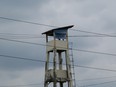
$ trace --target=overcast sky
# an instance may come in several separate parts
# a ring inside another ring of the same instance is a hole
[[[13,21],[11,20],[1,19],[1,17],[3,17],[20,20],[55,26],[59,26],[74,25],[73,29],[106,34],[112,35],[116,36],[116,0],[0,0],[0,38],[3,38],[23,41],[36,43],[45,44],[45,38],[38,38],[43,36],[40,34],[42,33],[53,28],[54,27],[50,27],[41,25],[37,25],[26,23]],[[22,85],[33,84],[41,84],[33,87],[42,87],[43,85],[44,73],[44,63],[24,60],[18,59],[14,59],[0,56],[0,86]],[[16,42],[0,39],[0,55],[7,55],[12,56],[23,57],[32,59],[45,60],[46,56],[46,50],[45,46],[36,45]],[[109,53],[115,54],[116,52],[116,42],[115,37],[69,37],[69,42],[73,42],[73,48],[94,51]],[[76,78],[76,82],[78,86],[84,86],[92,84],[97,84],[112,81],[116,81],[116,72],[103,70],[92,69],[79,67],[75,67]],[[100,68],[107,69],[116,70],[116,60],[115,56],[109,55],[97,54],[78,51],[73,51],[75,63],[76,64],[83,66],[87,66]],[[69,30],[68,32],[70,36],[74,35],[75,36],[82,35],[80,36],[87,35],[95,35],[93,34],[76,31]],[[92,87],[116,87],[116,82],[112,82],[112,83],[103,84],[91,86]],[[109,78],[93,80],[81,81],[85,79],[101,78],[103,77],[111,77],[113,78]],[[18,35],[11,35],[13,34],[20,34]],[[39,37],[37,38],[31,38],[33,37]],[[33,86],[29,86],[27,87],[31,87]]]

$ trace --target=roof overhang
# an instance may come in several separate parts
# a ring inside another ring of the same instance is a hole
[[[69,25],[71,26],[66,26],[53,29],[50,30],[43,33],[41,34],[45,34],[49,36],[53,36],[54,31],[57,30],[67,30],[65,29],[69,30],[68,29],[73,27],[75,25]]]

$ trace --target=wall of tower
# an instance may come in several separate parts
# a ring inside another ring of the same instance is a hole
[[[50,52],[48,51],[53,51],[54,47],[54,44],[55,42],[55,46],[56,50],[63,50],[61,51],[66,50],[68,49],[66,44],[68,43],[66,41],[56,40],[54,41],[53,39],[51,42],[50,40],[47,44],[47,51]]]

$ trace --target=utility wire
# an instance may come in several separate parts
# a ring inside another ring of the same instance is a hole
[[[30,58],[22,57],[13,56],[5,55],[0,55],[2,57],[4,57],[14,59],[19,59],[31,61],[36,62],[41,62],[45,63],[47,61],[43,60],[31,59]],[[76,67],[85,68],[99,70],[108,71],[112,72],[116,72],[116,70],[108,69],[101,68],[93,67],[85,66],[77,65],[73,65]],[[48,63],[52,63],[54,62],[50,62]],[[67,64],[62,64],[65,65]],[[59,64],[58,62],[57,64]]]
[[[71,35],[68,37],[116,37],[116,35],[107,36],[99,35]]]
[[[41,36],[40,34],[40,36],[36,34],[20,34],[8,33],[0,33],[0,36],[13,36],[11,37],[15,36],[14,37],[18,36],[23,37],[28,37],[26,36],[36,38],[38,37],[39,39]],[[99,35],[70,35],[67,37],[116,37],[116,35],[107,36]],[[43,38],[45,38],[44,36]]]
[[[76,65],[73,66],[78,67],[79,67],[92,69],[100,70],[107,71],[116,72],[116,70],[108,69],[100,68],[88,66]]]
[[[0,35],[13,36],[38,36],[38,34],[24,34],[12,33],[0,33]],[[97,35],[70,35],[70,37],[116,37],[115,35],[109,36]]]
[[[14,59],[18,59],[27,60],[35,62],[46,62],[43,60],[31,59],[30,58],[22,57],[13,56],[5,55],[0,55],[1,57],[5,57]]]
[[[90,53],[99,54],[112,56],[116,56],[116,54],[109,53],[103,52],[93,51],[80,49],[75,49],[73,48],[74,51],[78,51]]]
[[[6,38],[7,36],[7,38],[20,39],[24,39],[37,38],[45,38],[45,37],[40,35],[34,34],[22,34],[10,33],[0,33],[0,36],[4,38],[5,37]]]
[[[112,56],[116,56],[116,54],[108,53],[95,51],[85,50],[81,49],[77,49],[73,48],[72,50],[77,51],[89,53],[99,54]],[[48,46],[52,47],[54,46],[48,45],[47,45],[39,43],[26,42],[24,41],[16,40],[3,38],[0,38],[2,40],[12,41],[15,42],[28,44],[37,45],[44,46]],[[64,47],[60,47],[58,48],[62,48]],[[66,49],[68,48],[63,48]],[[69,49],[70,51],[70,48]]]
[[[14,40],[19,39],[42,39],[46,37],[41,37],[37,36],[33,37],[35,36],[24,36],[26,37],[21,36],[17,37],[19,36],[13,37],[15,36],[8,36],[10,37],[5,36],[1,36],[1,38],[12,39],[16,39]]]
[[[107,84],[111,83],[115,83],[116,81],[116,80],[112,81],[109,81],[101,83],[96,84],[92,84],[83,86],[78,86],[81,87],[87,87],[99,85]]]
[[[81,32],[93,34],[103,36],[113,37],[113,35],[112,35],[101,33],[92,32],[83,30],[75,29],[69,29],[71,30]]]
[[[44,26],[51,27],[57,27],[55,26],[44,24],[33,22],[22,20],[15,19],[11,18],[5,17],[0,16],[0,19],[10,20],[13,21],[26,23],[31,24]]]
[[[27,84],[23,85],[6,85],[0,86],[1,87],[19,87],[30,86],[43,85],[41,84]],[[112,80],[114,81],[109,81],[101,83],[96,84],[92,84],[83,86],[78,86],[81,87],[86,87],[98,85],[107,84],[116,82],[116,80]]]
[[[1,87],[19,87],[30,86],[43,85],[41,84],[27,84],[23,85],[6,85],[0,86]],[[100,83],[87,85],[83,86],[78,86],[81,87],[86,87],[98,85],[107,84],[116,82],[116,80],[112,80],[114,81],[109,81]]]
[[[31,24],[44,26],[56,28],[54,27],[58,27],[59,26],[54,26],[40,23],[33,22],[22,20],[16,19],[5,17],[0,16],[0,19],[9,20],[13,21],[26,23]],[[78,29],[69,29],[71,30],[80,32],[89,33],[97,35],[107,36],[112,37],[112,35],[100,33],[93,32],[82,30],[78,30],[80,29],[76,30]]]
[[[85,79],[77,80],[80,81],[85,81],[96,80],[109,78],[113,78],[116,77],[116,76],[112,76],[108,77],[104,77],[96,78]]]
[[[36,35],[34,34],[25,34],[13,33],[0,33],[0,35],[12,35],[10,36],[14,35],[12,36],[19,35],[19,36],[22,35],[24,36],[27,35],[25,36],[30,35],[28,36],[32,35]],[[36,36],[38,35],[37,33]]]
[[[10,39],[4,38],[0,38],[2,40],[4,40],[9,41],[22,43],[29,44],[38,45],[45,46],[47,45],[37,43],[29,42],[17,40]]]
[[[4,38],[4,37],[10,39],[42,39],[47,37],[37,35],[33,35],[29,34],[32,36],[26,35],[0,35],[0,36]],[[82,37],[86,38],[93,37],[91,38],[95,37],[102,38],[100,37],[104,38],[102,37],[108,37],[110,36],[105,36],[91,35],[79,35],[75,36],[77,35],[73,36],[72,35],[67,37],[73,38],[78,37],[76,38],[81,38],[79,37],[84,38]],[[113,38],[116,37],[116,36],[112,36]],[[49,38],[51,38],[50,36]]]
[[[31,86],[41,85],[43,84],[27,84],[23,85],[6,85],[0,86],[1,87],[18,87]]]

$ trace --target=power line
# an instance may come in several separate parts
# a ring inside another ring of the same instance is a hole
[[[85,79],[77,80],[80,81],[85,81],[96,80],[101,79],[112,78],[116,77],[116,76],[112,76],[108,77],[104,77],[96,78]]]
[[[43,60],[31,59],[30,58],[22,57],[13,56],[5,55],[0,55],[2,57],[4,57],[14,59],[19,59],[31,61],[36,62],[41,62],[45,63],[47,61]],[[91,69],[100,70],[107,71],[116,72],[116,70],[108,69],[101,68],[93,67],[85,66],[77,65],[73,65],[76,67],[86,68]],[[54,62],[50,62],[48,63],[52,63]],[[64,64],[62,65],[67,65],[65,64]],[[59,64],[58,62],[57,64]]]
[[[7,36],[3,36],[0,38],[12,39],[16,39],[14,40],[19,39],[42,39],[46,37],[36,36],[23,36],[25,37],[21,36],[18,37],[17,35],[16,37],[12,36],[6,37]]]
[[[6,35],[11,36],[38,36],[38,34],[25,34],[13,33],[0,33],[0,35],[4,35],[8,36]]]
[[[24,37],[28,36],[28,37],[32,36],[30,37],[34,36],[32,37],[35,38],[33,37],[38,38],[36,37],[40,38],[41,36],[40,34],[40,36],[36,34],[22,34],[10,33],[0,33],[0,35],[5,36],[12,36],[16,37],[17,36]],[[116,37],[115,35],[106,36],[100,35],[70,35],[67,37]],[[45,38],[44,36],[43,38]]]
[[[46,37],[44,37],[10,37],[7,39],[42,39]]]
[[[5,57],[14,59],[18,59],[27,60],[35,62],[46,62],[43,60],[31,59],[30,58],[22,57],[13,56],[5,55],[0,55],[1,57]]]
[[[2,40],[4,40],[9,41],[22,43],[29,44],[38,45],[45,46],[47,45],[36,43],[28,42],[16,40],[4,38],[0,38]]]
[[[42,83],[38,84],[30,84],[18,85],[6,85],[0,86],[1,87],[18,87],[31,86],[42,85]],[[116,80],[112,80],[114,81],[109,81],[101,83],[96,84],[92,84],[83,86],[78,86],[81,87],[86,87],[98,85],[107,84],[116,82]]]
[[[55,26],[44,24],[33,22],[22,20],[15,19],[11,18],[5,17],[0,16],[0,19],[10,20],[13,21],[26,23],[31,24],[44,26],[51,27],[57,27]]]
[[[71,35],[68,37],[116,37],[115,35],[108,36],[98,35]]]
[[[27,84],[23,85],[6,85],[0,86],[1,87],[18,87],[31,86],[41,85],[43,84]]]
[[[27,86],[31,86],[42,85],[42,83],[38,84],[30,84],[18,85],[6,85],[0,86],[1,87],[20,87]],[[116,80],[112,80],[114,81],[109,81],[100,83],[87,85],[83,86],[78,86],[81,87],[86,87],[98,85],[107,84],[116,82]]]
[[[95,51],[86,50],[80,49],[74,49],[74,48],[71,50],[77,51],[90,53],[99,54],[112,56],[116,56],[116,54],[108,53]],[[28,42],[18,40],[8,39],[4,38],[0,38],[2,40],[4,40],[16,42],[28,44],[38,45],[43,46],[48,46],[52,47],[54,46],[42,44],[38,43]],[[64,47],[60,47],[58,48],[62,48]],[[65,49],[67,49],[66,47]],[[69,47],[69,49],[70,49],[70,48]]]
[[[99,54],[112,56],[116,56],[116,54],[108,53],[95,51],[86,50],[80,49],[73,49],[74,51],[78,51],[90,53]]]
[[[81,32],[93,34],[103,36],[113,37],[115,35],[112,35],[101,33],[92,32],[83,30],[78,30],[80,29],[76,30],[78,29],[69,29],[71,30]]]
[[[74,65],[77,67],[87,68],[92,69],[100,70],[107,71],[116,72],[116,70],[108,69],[99,68],[95,67],[86,66],[78,65]]]
[[[42,36],[35,35],[31,36],[27,35],[22,35],[22,37],[19,33],[19,35],[2,35],[3,39],[5,36],[5,38],[12,39],[39,39],[37,38],[42,39],[46,37]],[[73,38],[77,37],[78,38],[82,37],[81,38],[83,37],[88,38],[89,37],[93,37],[91,38],[95,37],[102,38],[100,37],[104,38],[102,37],[108,37],[110,36],[105,36],[91,35],[76,35],[78,36],[74,35],[70,35],[67,37]],[[116,37],[116,36],[112,36],[112,37]],[[30,35],[31,35],[31,34],[30,33]],[[0,36],[1,36],[1,35],[0,34]]]
[[[83,86],[78,86],[81,87],[87,87],[91,86],[100,85],[112,83],[116,82],[116,80],[112,81],[109,81],[101,83],[96,84],[92,84]]]
[[[5,17],[0,16],[0,19],[9,20],[13,21],[26,23],[31,24],[44,26],[56,28],[54,27],[59,27],[57,26],[56,26],[45,24],[33,22],[22,20],[16,19]],[[76,29],[69,29],[71,30],[80,32],[89,33],[93,34],[98,35],[106,36],[113,37],[112,35],[100,33],[93,32],[82,30],[77,29],[79,30]]]

